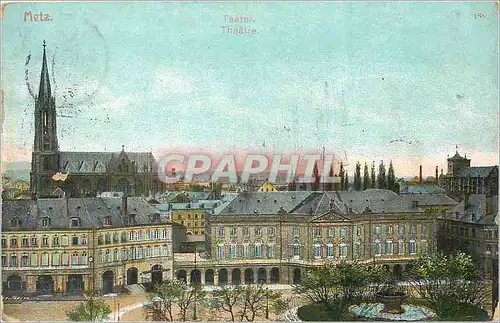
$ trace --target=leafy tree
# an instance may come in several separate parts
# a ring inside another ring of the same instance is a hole
[[[173,305],[176,304],[183,294],[183,290],[186,288],[186,284],[182,281],[174,279],[175,280],[167,280],[159,284],[155,284],[153,288],[153,295],[158,297],[161,299],[162,319],[169,321],[174,321],[173,314]]]
[[[379,166],[379,170],[377,178],[377,187],[380,189],[385,189],[387,188],[386,173],[385,166],[383,163],[383,161],[382,160]]]
[[[372,163],[371,172],[371,188],[376,188],[376,183],[375,166],[375,162]]]
[[[365,161],[363,176],[363,189],[365,190],[370,188],[371,186],[370,176],[366,162]]]
[[[394,190],[396,189],[395,176],[393,165],[392,161],[391,160],[389,167],[387,178],[387,189],[394,191],[397,193],[399,193]]]
[[[479,308],[484,301],[486,286],[480,276],[478,271],[469,255],[460,252],[450,256],[446,256],[442,254],[431,254],[420,256],[414,263],[410,272],[411,278],[410,282],[419,292],[420,296],[428,301],[441,319],[451,318],[453,319],[460,318],[464,310],[464,306],[470,305]]]
[[[240,286],[223,286],[219,289],[215,289],[212,293],[213,297],[213,301],[210,307],[217,308],[230,314],[231,321],[235,321],[238,307],[242,300],[244,289]]]
[[[345,190],[344,182],[345,180],[344,178],[345,176],[343,164],[341,161],[339,174],[340,176],[340,190],[343,191]]]
[[[361,190],[362,183],[361,182],[361,166],[359,162],[357,162],[356,165],[355,169],[354,180],[353,184],[354,190],[359,191]]]
[[[261,284],[258,285],[248,285],[244,287],[243,296],[243,303],[241,307],[240,314],[240,320],[246,319],[246,320],[251,322],[254,321],[257,316],[262,316],[266,308],[268,299],[275,299],[279,295],[267,289]]]
[[[74,321],[102,321],[108,318],[112,311],[110,306],[104,300],[104,299],[92,294],[87,294],[85,301],[80,304],[77,308],[70,310],[67,314],[69,320]]]

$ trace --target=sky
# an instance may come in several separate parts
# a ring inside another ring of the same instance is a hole
[[[359,2],[183,3],[134,2],[128,3],[64,3],[8,4],[2,20],[2,70],[3,110],[2,161],[30,161],[34,132],[34,102],[30,92],[37,94],[42,60],[42,42],[46,39],[50,78],[56,100],[59,144],[62,151],[120,151],[123,144],[126,151],[151,151],[158,157],[168,152],[184,151],[217,153],[224,151],[286,153],[324,150],[341,156],[353,171],[355,162],[393,161],[397,176],[417,175],[419,164],[424,166],[424,176],[433,176],[435,165],[445,169],[446,158],[457,150],[472,160],[473,166],[498,164],[498,17],[495,3],[434,2],[363,3]],[[221,26],[255,28],[255,34],[225,34]],[[48,21],[31,21],[33,15],[41,12]],[[229,17],[247,17],[248,22],[231,22]]]

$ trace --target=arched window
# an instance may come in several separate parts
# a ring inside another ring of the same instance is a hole
[[[80,264],[78,262],[78,258],[79,258],[77,253],[73,253],[71,257],[71,265],[76,265]]]
[[[292,246],[292,253],[293,257],[297,259],[300,258],[300,243],[296,241],[295,241]]]

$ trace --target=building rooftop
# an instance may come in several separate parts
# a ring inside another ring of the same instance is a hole
[[[274,215],[280,213],[303,215],[321,215],[333,209],[338,214],[390,213],[419,212],[421,206],[452,206],[458,203],[444,194],[409,194],[399,195],[389,190],[371,189],[363,191],[332,191],[328,192],[310,191],[257,192],[249,192],[241,193],[230,203],[214,213],[218,215],[236,215],[265,214]],[[418,206],[414,206],[416,200]]]
[[[72,219],[79,218],[80,222],[79,228],[87,229],[106,226],[111,228],[129,226],[129,215],[134,215],[135,220],[130,225],[143,225],[159,223],[166,224],[170,223],[167,219],[161,216],[158,220],[159,214],[157,210],[147,203],[145,199],[138,197],[127,197],[127,205],[126,216],[122,216],[122,198],[48,198],[33,200],[12,200],[4,201],[2,205],[2,231],[15,230],[33,230],[66,229],[70,228]],[[50,219],[50,225],[47,227],[43,227],[42,222],[43,217]],[[109,217],[111,221],[110,225],[105,224],[105,217]],[[17,226],[13,226],[15,222],[19,222]]]

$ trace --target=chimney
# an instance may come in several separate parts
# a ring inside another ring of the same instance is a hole
[[[438,170],[438,166],[436,166],[435,171],[435,183],[436,185],[440,182],[438,181],[439,179]]]
[[[420,165],[419,176],[419,184],[422,184],[422,165]]]
[[[123,217],[126,217],[128,212],[127,211],[127,196],[124,194],[121,198],[121,212]]]

